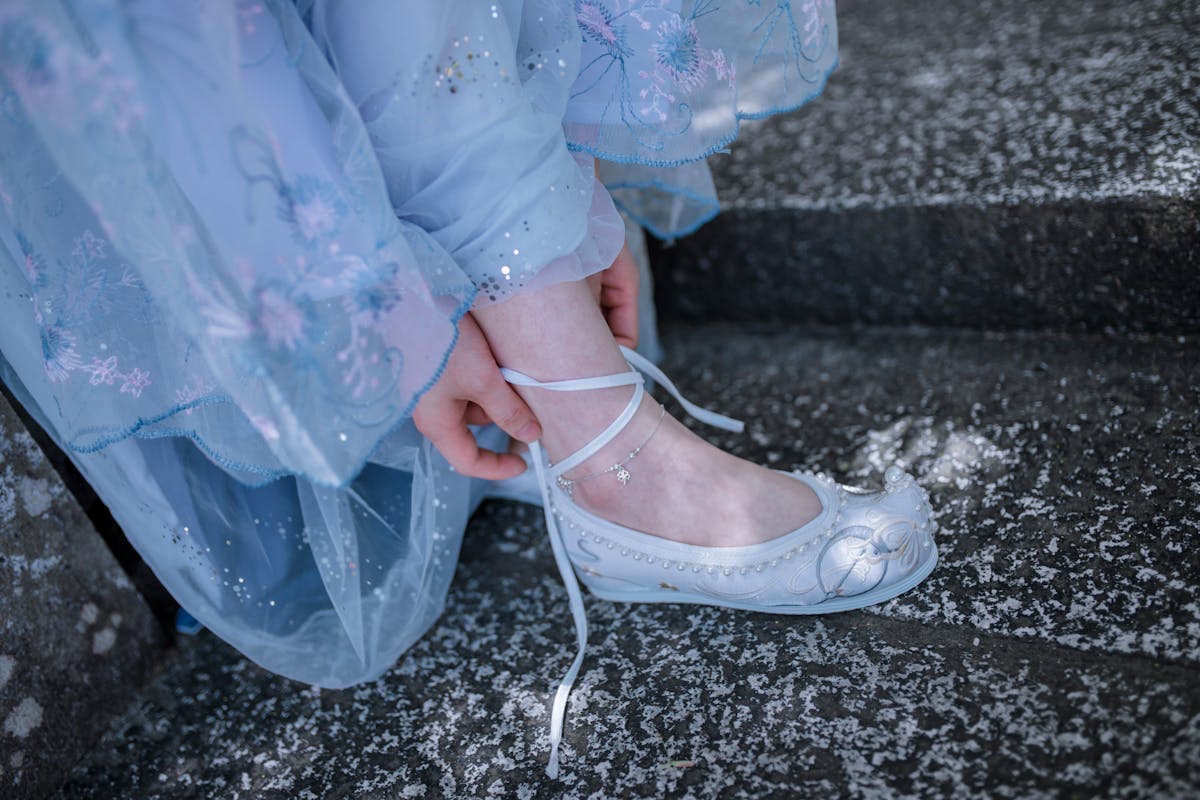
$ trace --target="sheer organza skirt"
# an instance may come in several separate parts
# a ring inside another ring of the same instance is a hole
[[[410,423],[414,403],[437,378],[455,341],[457,320],[473,306],[602,270],[613,260],[625,236],[616,205],[661,236],[683,235],[716,212],[716,198],[703,159],[731,143],[742,120],[797,107],[819,92],[837,57],[832,2],[649,2],[612,0],[572,2],[223,2],[86,0],[68,5],[17,0],[0,7],[0,371],[11,390],[73,459],[159,578],[196,618],[264,667],[307,682],[335,688],[374,678],[421,635],[441,611],[468,516],[486,488],[453,472]],[[494,428],[480,434],[504,446]]]

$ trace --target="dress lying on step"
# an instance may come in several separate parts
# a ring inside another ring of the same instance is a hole
[[[660,236],[685,234],[716,212],[715,195],[702,159],[732,141],[742,120],[796,107],[818,93],[837,56],[832,0],[645,0],[224,2],[79,0],[67,3],[16,0],[0,7],[0,368],[10,389],[74,460],[162,582],[201,622],[266,668],[320,686],[338,687],[377,677],[441,612],[466,520],[483,487],[453,472],[410,423],[414,403],[438,376],[454,343],[457,319],[472,306],[601,270],[615,258],[625,234],[612,200]],[[608,189],[593,179],[595,156]]]

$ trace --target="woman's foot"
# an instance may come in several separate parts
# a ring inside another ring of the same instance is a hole
[[[565,476],[576,479],[571,496],[577,503],[599,516],[638,531],[689,544],[724,547],[752,544],[776,538],[805,525],[822,511],[821,503],[810,488],[786,475],[770,471],[718,450],[668,415],[661,418],[658,404],[646,397],[630,423],[615,439]],[[545,382],[623,373],[630,370],[588,288],[581,281],[550,286],[473,312],[500,364]],[[578,392],[562,392],[530,387],[516,387],[542,424],[542,445],[552,461],[561,460],[594,438],[619,416],[635,390],[628,385]],[[583,479],[619,463],[624,465],[630,479],[622,485],[614,471]],[[632,461],[626,458],[642,444]]]
[[[550,465],[540,445],[530,447],[544,501],[548,532],[565,581],[573,570],[595,595],[614,601],[702,603],[784,614],[820,614],[859,608],[893,598],[920,583],[936,563],[932,516],[925,492],[897,465],[886,470],[883,491],[870,492],[842,487],[821,476],[795,473],[777,489],[794,499],[797,485],[816,496],[818,511],[807,523],[776,537],[746,536],[737,541],[719,533],[716,542],[697,544],[677,534],[683,526],[671,520],[683,503],[700,505],[688,522],[703,531],[721,525],[703,516],[720,507],[722,490],[735,497],[746,485],[722,479],[739,469],[740,461],[725,464],[713,498],[702,495],[707,484],[669,479],[660,498],[651,485],[636,499],[637,507],[630,510],[626,497],[619,496],[615,511],[652,526],[655,508],[663,509],[669,536],[651,535],[587,510],[573,495],[591,481],[608,480],[593,494],[593,503],[604,503],[634,480],[630,467],[660,430],[664,417],[662,409],[635,446],[615,444],[618,460],[603,469],[587,471],[585,461],[605,458],[601,449],[613,443],[637,417],[645,398],[640,374],[632,371],[565,381],[543,382],[507,369],[504,378],[521,387],[561,393],[593,392],[605,387],[635,386],[633,394],[608,428],[573,453]],[[727,430],[741,430],[742,423],[688,403],[658,369],[631,351],[623,352],[633,366],[657,380],[697,419]],[[688,464],[712,456],[712,449],[690,450],[686,437],[666,455],[668,468],[676,458]],[[761,523],[761,517],[735,515],[728,523],[737,526]],[[579,597],[573,594],[573,608],[582,615]]]
[[[811,488],[787,475],[760,467],[716,448],[669,415],[663,415],[658,403],[646,396],[632,422],[614,440],[565,476],[570,482],[571,496],[581,507],[605,519],[642,532],[683,543],[704,546],[725,547],[755,544],[781,536],[813,520],[822,510],[821,502]],[[567,439],[589,439],[604,428],[587,429],[569,418],[558,424]],[[610,416],[614,419],[622,408],[616,408]],[[566,454],[551,452],[551,459]],[[640,445],[632,460],[628,455]],[[623,483],[617,474],[628,477]]]

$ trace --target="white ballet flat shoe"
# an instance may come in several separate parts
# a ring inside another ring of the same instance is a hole
[[[921,582],[937,564],[933,521],[923,489],[896,467],[888,471],[883,492],[854,492],[818,475],[792,473],[816,493],[824,509],[814,520],[782,537],[745,547],[699,547],[652,536],[604,520],[579,507],[560,490],[552,492],[553,511],[570,560],[580,580],[596,597],[619,602],[696,603],[777,614],[823,614],[857,609],[891,599]]]
[[[509,383],[557,391],[579,391],[627,385],[635,387],[628,405],[613,423],[579,451],[555,464],[549,464],[538,442],[531,445],[530,452],[541,492],[551,546],[569,596],[579,651],[557,691],[551,715],[549,777],[557,777],[559,746],[567,698],[586,654],[587,626],[579,580],[596,596],[610,601],[692,603],[779,614],[823,614],[857,609],[891,599],[919,584],[936,567],[935,525],[925,491],[896,465],[886,471],[883,491],[869,492],[840,486],[821,475],[792,473],[816,493],[823,511],[807,524],[779,538],[749,546],[723,548],[689,545],[653,536],[604,520],[578,506],[571,498],[565,476],[617,436],[634,416],[644,395],[642,372],[659,382],[695,419],[736,433],[744,429],[741,422],[701,408],[684,399],[663,372],[631,350],[621,348],[632,370],[623,374],[545,383],[511,370],[501,370]]]

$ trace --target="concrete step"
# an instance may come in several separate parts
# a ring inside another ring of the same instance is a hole
[[[554,686],[573,656],[573,628],[537,508],[492,502],[475,517],[442,620],[390,672],[374,684],[343,692],[313,691],[260,671],[208,635],[186,643],[179,658],[113,727],[59,795],[68,798],[113,797],[786,797],[1193,797],[1200,789],[1200,471],[1195,340],[1157,337],[1061,337],[897,329],[799,331],[776,327],[676,326],[665,331],[666,367],[693,400],[748,419],[748,434],[715,436],[733,451],[778,467],[823,468],[844,481],[876,485],[890,462],[901,461],[929,488],[940,520],[940,566],[924,585],[872,610],[798,620],[707,608],[617,605],[587,598],[593,640],[568,713],[561,782],[544,779],[547,719]]]
[[[93,747],[114,715],[122,710],[151,674],[164,646],[162,633],[148,607],[92,527],[88,519],[5,398],[0,395],[0,796],[13,799],[45,797],[63,782],[75,762]]]
[[[1131,4],[1114,0],[962,0],[918,6],[881,0],[842,0],[838,5],[843,58],[822,96],[799,113],[745,126],[729,157],[713,159],[715,178],[726,211],[696,234],[653,253],[663,316],[676,319],[939,325],[968,328],[1179,332],[1200,331],[1200,103],[1200,5],[1170,0]]]

